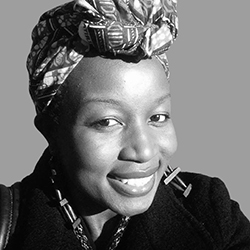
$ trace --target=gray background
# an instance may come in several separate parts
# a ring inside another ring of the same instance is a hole
[[[250,218],[249,184],[249,158],[250,126],[249,111],[250,103],[249,92],[250,88],[249,71],[250,42],[249,31],[249,12],[250,4],[248,0],[237,1],[229,0],[212,1],[192,0],[184,0],[178,2],[178,8],[180,23],[180,30],[179,37],[169,52],[169,58],[171,70],[172,114],[177,133],[179,145],[178,150],[172,161],[173,166],[179,166],[184,170],[199,172],[212,176],[218,176],[226,183],[232,198],[239,202],[244,213]],[[0,37],[1,73],[0,110],[1,114],[0,147],[1,152],[0,163],[0,182],[8,185],[22,178],[33,170],[35,164],[46,146],[46,142],[33,125],[34,109],[28,93],[28,77],[26,72],[25,63],[31,44],[30,33],[38,18],[44,11],[67,1],[56,0],[50,1],[26,0],[22,1],[0,1],[0,14]]]

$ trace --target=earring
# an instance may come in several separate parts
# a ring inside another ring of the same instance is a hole
[[[178,167],[174,169],[169,165],[167,168],[166,172],[164,173],[165,177],[164,184],[167,185],[170,183],[172,185],[178,190],[182,192],[184,197],[187,197],[189,194],[192,188],[192,184],[187,185],[182,181],[180,177],[177,176],[180,171],[181,171],[180,167]]]

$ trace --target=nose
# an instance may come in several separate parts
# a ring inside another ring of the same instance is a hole
[[[147,125],[145,123],[145,126],[137,126],[129,131],[127,131],[127,132],[123,139],[123,145],[119,155],[119,159],[122,160],[129,161],[133,161],[139,163],[147,162],[155,156],[157,152],[157,147],[156,138],[153,133]]]

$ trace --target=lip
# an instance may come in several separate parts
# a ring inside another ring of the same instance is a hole
[[[130,179],[143,178],[148,177],[155,173],[159,168],[159,166],[154,166],[156,167],[150,167],[143,169],[138,169],[138,170],[122,172],[123,171],[116,171],[109,174],[108,175],[109,178],[118,179]],[[125,169],[124,167],[123,169]]]
[[[159,168],[159,166],[152,168],[148,168],[144,170],[125,173],[117,173],[110,175],[107,176],[108,181],[115,191],[122,195],[129,197],[139,197],[147,195],[153,188],[155,183],[157,172]],[[126,180],[137,179],[139,180],[135,180],[139,182],[142,180],[139,179],[147,178],[148,176],[149,180],[145,183],[141,185],[130,185],[129,182],[127,183],[122,182],[121,180]]]

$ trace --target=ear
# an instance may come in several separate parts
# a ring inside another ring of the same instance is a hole
[[[48,115],[40,114],[39,114],[35,117],[34,122],[34,123],[36,127],[42,134],[46,139],[48,143],[52,148],[55,143],[55,127],[56,125],[52,118],[47,116]]]

